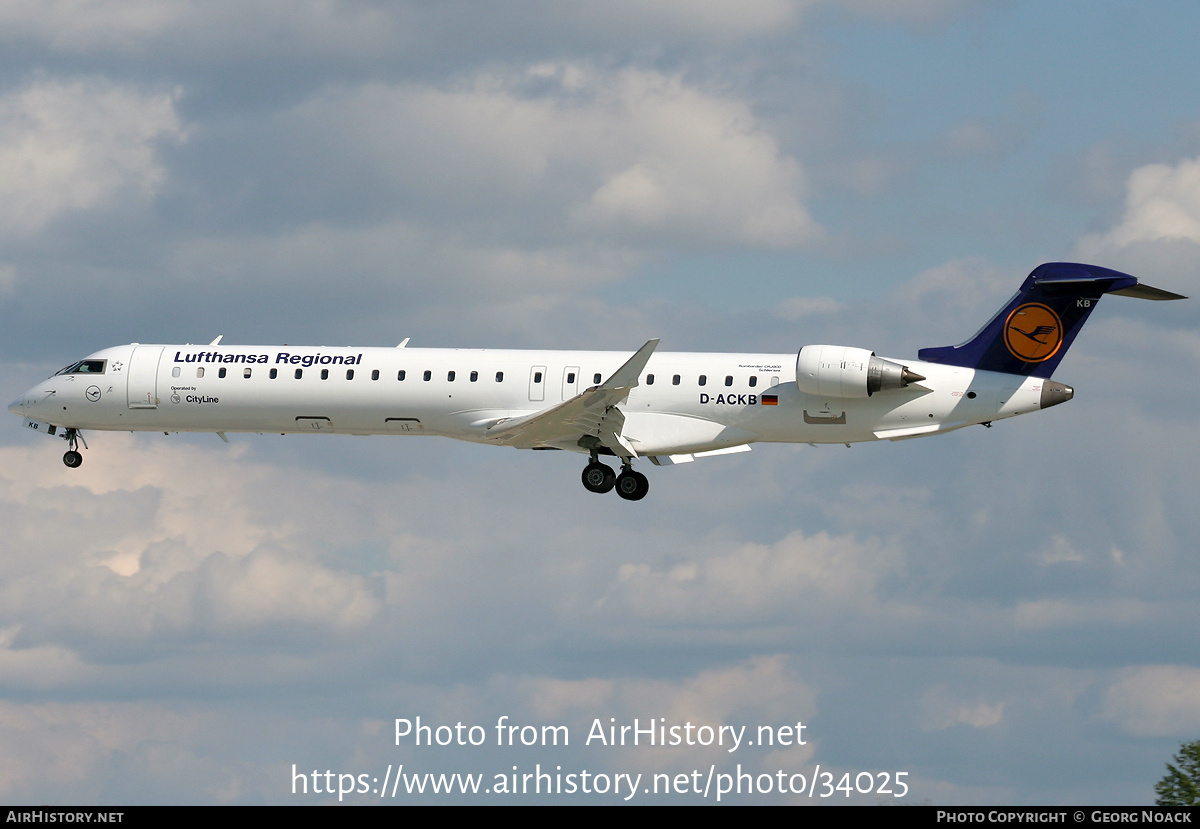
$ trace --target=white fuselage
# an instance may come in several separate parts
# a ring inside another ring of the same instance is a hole
[[[488,443],[490,426],[551,408],[601,383],[629,359],[629,353],[613,352],[130,344],[91,354],[89,371],[53,375],[9,406],[35,429],[51,426],[81,430],[247,432],[433,435]],[[653,353],[620,409],[624,415],[623,434],[639,457],[666,458],[764,442],[840,443],[918,437],[1033,411],[1046,406],[1042,379],[910,360],[901,362],[924,377],[921,382],[859,398],[827,397],[802,392],[797,386],[795,354]],[[575,435],[541,442],[546,447],[588,452]]]

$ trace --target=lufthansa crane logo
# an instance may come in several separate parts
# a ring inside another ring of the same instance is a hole
[[[1026,362],[1034,363],[1043,362],[1056,354],[1063,340],[1063,329],[1061,319],[1053,309],[1041,303],[1028,303],[1018,307],[1011,313],[1006,321],[1004,334],[1006,347],[1014,356]]]

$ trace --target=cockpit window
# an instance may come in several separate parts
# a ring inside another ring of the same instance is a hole
[[[106,360],[83,360],[57,371],[55,376],[69,374],[103,374],[106,367]]]

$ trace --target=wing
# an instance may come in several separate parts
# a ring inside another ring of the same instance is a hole
[[[622,457],[637,457],[637,453],[622,435],[625,417],[617,406],[626,400],[630,391],[639,385],[639,377],[660,340],[652,338],[602,384],[591,387],[567,401],[536,413],[515,418],[504,418],[487,427],[485,436],[489,441],[518,448],[530,448],[578,442],[581,437],[594,435],[600,443]]]

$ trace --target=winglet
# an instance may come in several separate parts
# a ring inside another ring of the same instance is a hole
[[[656,338],[648,341],[627,361],[602,384],[596,388],[610,390],[634,388],[639,385],[639,377],[660,341]]]

